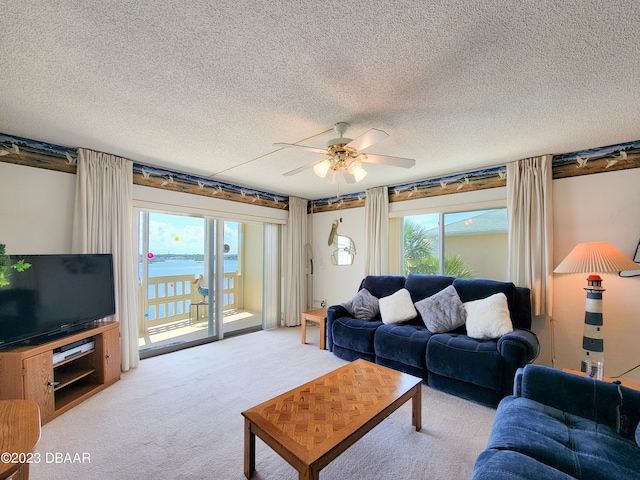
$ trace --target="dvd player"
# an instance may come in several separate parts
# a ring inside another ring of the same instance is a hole
[[[84,340],[86,341],[76,342],[72,343],[70,348],[63,350],[61,349],[68,346],[61,347],[60,351],[54,352],[53,355],[53,363],[54,365],[68,359],[76,356],[93,349],[95,345],[94,341],[90,340]]]

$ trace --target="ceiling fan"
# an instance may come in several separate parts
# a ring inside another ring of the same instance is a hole
[[[389,136],[386,132],[373,128],[354,139],[347,138],[343,136],[350,124],[344,122],[337,122],[333,128],[340,137],[329,140],[325,149],[296,144],[282,143],[274,143],[274,146],[289,148],[296,148],[327,155],[327,157],[285,173],[284,176],[291,176],[313,167],[317,176],[324,178],[331,183],[335,183],[337,175],[341,174],[347,183],[359,182],[367,175],[367,171],[362,167],[362,163],[374,163],[406,168],[412,168],[415,164],[415,160],[413,159],[369,153],[360,153],[360,151]]]

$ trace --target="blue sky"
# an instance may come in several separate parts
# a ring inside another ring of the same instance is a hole
[[[149,232],[149,249],[152,254],[203,254],[205,239],[205,219],[196,217],[155,213],[150,213]],[[230,245],[230,254],[238,254],[238,222],[225,222],[225,243]],[[436,213],[406,217],[429,229],[437,227],[439,215]],[[447,224],[452,223],[486,213],[486,210],[446,214],[445,218]]]
[[[425,228],[430,229],[438,227],[439,214],[435,213],[436,214],[428,214],[405,217],[409,219],[413,222],[425,227]],[[446,225],[487,213],[491,210],[480,210],[476,211],[445,214],[445,219]]]
[[[205,246],[205,219],[194,217],[167,214],[149,213],[149,253],[158,254],[203,254]],[[225,243],[231,245],[230,253],[238,254],[238,222],[225,222]]]

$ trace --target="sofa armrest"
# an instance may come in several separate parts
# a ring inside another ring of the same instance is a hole
[[[518,397],[522,397],[522,381],[524,370],[523,368],[518,368],[516,372],[514,377],[513,396]]]
[[[514,331],[504,335],[498,340],[497,347],[500,353],[504,357],[508,357],[513,355],[513,350],[515,349],[520,351],[519,356],[524,352],[524,358],[525,362],[518,366],[524,366],[524,364],[531,362],[538,356],[540,349],[539,341],[536,335],[531,331],[523,329],[514,329]],[[519,358],[516,363],[521,361]]]
[[[617,384],[602,381],[540,365],[529,364],[524,367],[521,375],[516,375],[516,383],[515,392],[521,396],[555,408],[567,413],[579,416],[606,425],[617,430],[626,429],[627,431],[619,433],[631,438],[637,427],[639,418],[633,413],[627,418],[621,419],[621,413],[628,416],[630,412],[640,412],[640,391],[627,388]]]
[[[515,376],[517,370],[532,362],[538,356],[539,350],[539,343],[537,337],[533,332],[522,329],[514,329],[514,331],[501,336],[498,340],[496,347],[503,361],[503,376],[502,391],[505,396],[511,394],[513,387],[512,380]]]
[[[335,319],[347,316],[351,316],[347,310],[341,305],[334,305],[327,308],[327,326],[326,330],[327,340],[327,348],[329,351],[333,351],[333,346],[332,327],[331,329],[332,323]]]

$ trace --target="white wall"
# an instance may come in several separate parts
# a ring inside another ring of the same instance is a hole
[[[210,197],[138,185],[133,185],[133,197],[134,207],[168,213],[192,214],[198,216],[205,216],[223,219],[251,222],[253,221],[285,224],[288,217],[288,211],[280,208],[272,208]]]
[[[71,235],[72,231],[76,176],[71,174],[0,162],[0,243],[6,244],[7,254],[58,254],[71,252]]]
[[[554,267],[558,265],[577,243],[592,241],[607,241],[632,259],[640,237],[640,168],[621,171],[555,180],[553,184],[554,206]],[[605,352],[605,376],[616,376],[640,363],[640,349],[637,344],[640,339],[640,277],[622,278],[615,274],[602,274],[604,288],[603,305]],[[555,337],[555,351],[556,367],[579,369],[582,352],[582,339],[584,322],[586,274],[554,274],[553,324]],[[624,377],[636,382],[640,382],[640,368]]]
[[[76,182],[76,176],[72,174],[0,162],[0,242],[7,245],[7,254],[70,253]],[[224,218],[248,221],[263,221],[284,224],[288,216],[288,211],[169,191],[134,185],[134,203],[162,211],[174,212],[178,208],[200,214]]]
[[[312,242],[314,269],[313,282],[314,286],[313,307],[320,308],[320,301],[326,298],[328,306],[340,303],[348,299],[356,293],[364,274],[364,208],[355,208],[330,212],[315,213],[309,216],[309,233],[308,237]],[[328,239],[333,221],[343,219],[338,225],[338,234],[349,237],[354,241],[356,248],[354,263],[348,266],[334,266],[331,261],[331,255],[335,247],[328,245]]]

